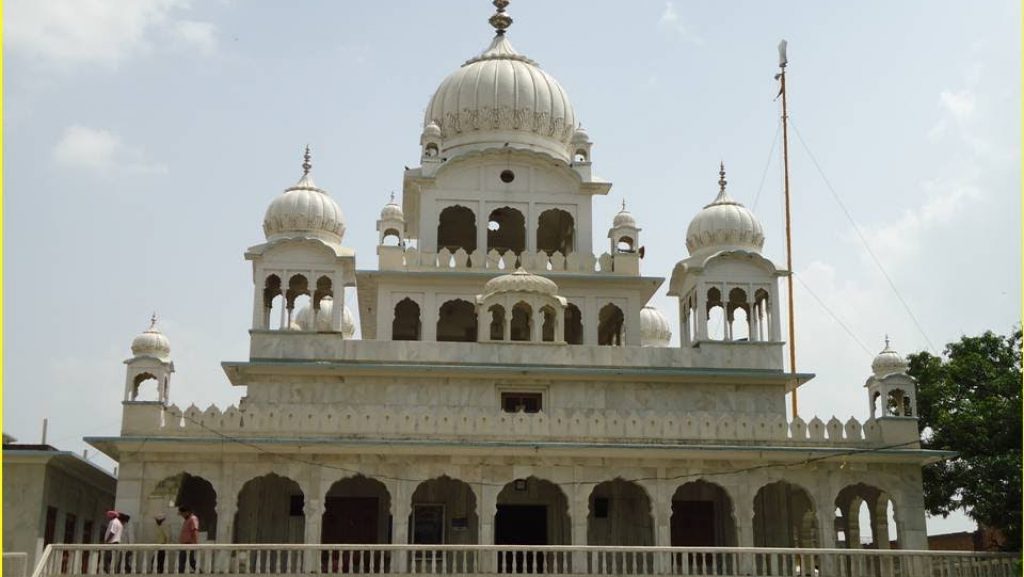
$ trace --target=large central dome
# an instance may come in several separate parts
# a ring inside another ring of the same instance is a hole
[[[536,62],[515,52],[504,32],[512,20],[499,9],[502,19],[491,21],[498,30],[489,47],[481,54],[467,61],[440,84],[426,109],[424,127],[434,124],[440,129],[442,140],[442,155],[449,158],[466,152],[494,147],[511,147],[541,151],[568,162],[570,156],[570,140],[576,127],[576,120],[572,106],[565,91],[553,77],[542,70]]]

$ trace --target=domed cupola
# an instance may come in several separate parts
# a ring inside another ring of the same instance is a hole
[[[345,232],[344,217],[340,208],[326,191],[316,186],[311,175],[310,151],[307,145],[304,157],[302,178],[293,186],[288,188],[270,204],[265,214],[263,225],[265,235],[268,241],[281,240],[289,238],[317,238],[333,244],[339,244]]]
[[[484,285],[483,292],[476,297],[478,319],[481,324],[477,331],[481,341],[519,341],[564,343],[564,315],[567,302],[565,298],[558,296],[558,286],[551,280],[520,268],[511,273],[493,278]]]
[[[668,347],[671,340],[672,332],[668,321],[658,309],[651,305],[645,305],[641,311],[641,343],[643,347]]]
[[[636,253],[639,249],[639,234],[641,230],[638,226],[634,215],[626,209],[626,203],[623,199],[620,211],[613,218],[612,227],[609,229],[608,236],[611,242],[611,254]]]
[[[707,253],[728,250],[741,250],[754,252],[759,254],[764,245],[764,236],[761,224],[751,211],[730,197],[726,191],[724,163],[720,167],[720,190],[715,200],[706,206],[694,218],[687,229],[686,244],[691,255],[701,252]]]
[[[509,0],[493,0],[498,11],[489,20],[496,30],[496,35],[488,48],[481,54],[467,61],[443,81],[428,104],[424,119],[424,142],[430,141],[427,132],[433,122],[441,130],[441,155],[448,159],[469,151],[508,147],[543,152],[566,163],[570,161],[571,142],[576,126],[574,110],[565,91],[554,78],[542,70],[536,62],[516,52],[505,34],[513,19],[504,11]]]
[[[905,373],[909,365],[905,358],[891,348],[889,338],[885,337],[885,348],[873,359],[871,366],[874,377],[881,378],[891,374],[900,373]]]
[[[135,358],[144,357],[151,357],[168,362],[171,350],[168,338],[156,327],[157,320],[155,312],[151,319],[150,327],[144,332],[133,339],[131,346],[131,352]]]

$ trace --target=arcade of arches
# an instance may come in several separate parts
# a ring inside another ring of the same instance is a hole
[[[750,490],[746,507],[737,503],[725,487],[704,479],[681,482],[671,494],[670,506],[658,511],[643,483],[617,478],[594,484],[579,484],[587,498],[571,506],[579,495],[552,481],[532,476],[498,484],[471,484],[445,474],[416,484],[400,505],[393,497],[394,485],[359,474],[333,481],[323,495],[311,498],[295,480],[272,472],[243,482],[235,498],[222,502],[210,481],[186,472],[162,480],[149,496],[149,510],[162,512],[163,507],[187,505],[198,514],[205,541],[245,543],[343,543],[364,544],[396,542],[394,515],[401,511],[409,516],[400,533],[415,544],[449,544],[570,545],[578,529],[588,545],[625,546],[667,545],[701,547],[743,546],[812,548],[827,545],[854,548],[900,548],[894,501],[884,490],[862,483],[847,485],[838,492],[832,504],[833,517],[823,517],[809,491],[797,484],[779,480]],[[491,495],[491,513],[481,511],[480,490]],[[231,527],[218,527],[218,514],[230,513]],[[832,534],[823,541],[822,525],[827,519]],[[666,533],[659,539],[656,535],[659,524]],[[741,528],[743,518],[748,519],[746,532]]]

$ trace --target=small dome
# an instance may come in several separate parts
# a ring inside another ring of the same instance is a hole
[[[151,319],[151,325],[146,331],[133,339],[131,346],[131,350],[134,357],[141,357],[145,356],[154,357],[164,361],[168,360],[171,351],[169,341],[165,335],[156,328],[157,319],[155,313]]]
[[[632,228],[637,228],[637,223],[634,216],[625,208],[625,201],[623,201],[622,208],[615,216],[613,219],[613,228],[627,227]]]
[[[468,151],[509,146],[544,152],[560,160],[569,161],[569,145],[576,126],[575,114],[566,92],[554,78],[542,70],[536,62],[515,52],[503,30],[499,30],[488,48],[481,54],[469,60],[443,80],[427,106],[424,120],[425,132],[434,123],[440,130],[449,159],[461,149]]]
[[[438,124],[434,121],[430,121],[425,127],[423,131],[422,135],[424,139],[440,139],[442,135],[441,130]]]
[[[906,359],[898,353],[891,349],[888,336],[885,341],[885,347],[873,360],[871,366],[875,377],[880,378],[890,374],[899,373],[905,373],[909,365]]]
[[[317,188],[309,172],[311,168],[308,146],[303,164],[304,174],[295,185],[285,190],[284,194],[274,199],[266,211],[263,224],[264,232],[268,241],[297,237],[311,236],[333,243],[340,243],[345,231],[344,217],[340,208],[324,189]]]
[[[586,144],[591,142],[588,134],[581,125],[575,131],[572,137],[571,142],[574,144]]]
[[[532,293],[553,296],[557,296],[558,286],[552,281],[544,277],[527,272],[522,267],[510,274],[504,275],[491,279],[485,284],[483,292],[484,298],[494,294],[505,293]]]
[[[763,247],[764,237],[762,226],[753,213],[728,195],[725,188],[726,184],[724,166],[720,170],[720,190],[715,200],[696,215],[689,225],[686,238],[686,245],[691,255],[699,251],[709,249],[719,250],[730,249],[748,250],[759,253]]]
[[[312,321],[312,309],[308,305],[301,308],[296,314],[292,324],[292,330],[327,332],[331,331],[331,319],[333,307],[333,298],[325,295],[320,302],[320,308],[317,316],[315,329],[311,327]],[[346,339],[353,338],[355,331],[355,323],[353,315],[347,306],[342,311],[342,334]]]
[[[399,221],[404,222],[404,212],[401,206],[396,203],[393,194],[391,200],[385,205],[381,211],[380,218],[381,221]]]
[[[641,311],[641,344],[645,347],[665,347],[669,346],[672,334],[670,326],[667,320],[664,316],[658,309],[651,305],[646,305]]]

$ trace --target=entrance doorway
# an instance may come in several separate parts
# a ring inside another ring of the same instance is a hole
[[[322,543],[357,544],[371,544],[377,542],[378,526],[379,500],[375,497],[329,497],[325,501],[325,511],[323,519]]]
[[[498,505],[495,520],[495,545],[548,545],[548,507],[544,505]],[[545,562],[543,554],[531,552],[509,552],[498,552],[498,571],[506,573],[543,573]]]
[[[671,522],[671,546],[698,547],[712,547],[716,545],[715,540],[716,531],[715,520],[714,501],[674,501]]]

